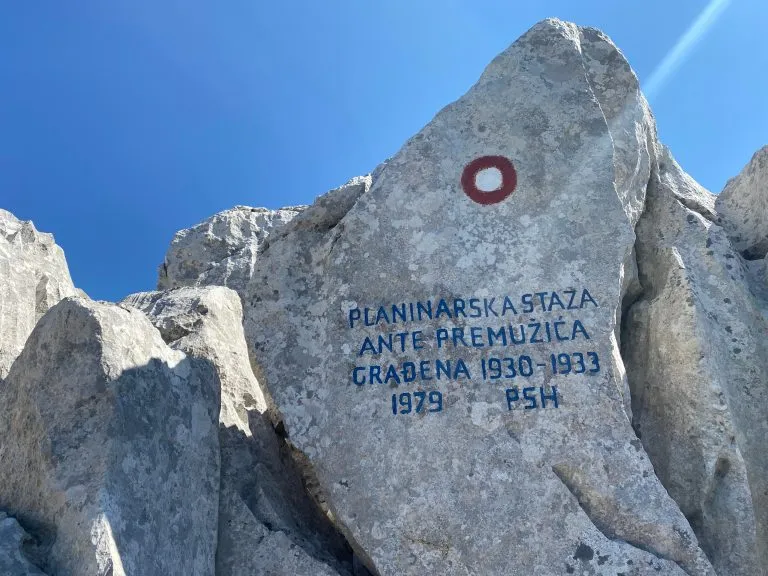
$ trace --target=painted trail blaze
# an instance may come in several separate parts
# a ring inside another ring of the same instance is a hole
[[[517,184],[517,173],[511,161],[503,156],[482,156],[467,164],[462,174],[461,183],[463,190],[468,197],[478,204],[489,205],[501,202],[513,193]],[[497,169],[501,175],[501,182],[495,190],[487,191],[482,190],[477,186],[476,179],[481,172],[488,169]]]

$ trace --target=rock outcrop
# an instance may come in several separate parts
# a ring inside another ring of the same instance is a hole
[[[750,162],[738,176],[730,180],[717,198],[716,206],[719,218],[718,223],[723,225],[735,250],[742,253],[743,257],[750,260],[765,258],[768,253],[768,145],[754,154]]]
[[[203,359],[215,368],[220,385],[221,407],[218,420],[225,428],[234,427],[245,433],[249,432],[248,413],[254,410],[261,414],[267,409],[263,394],[250,366],[242,325],[242,306],[236,293],[228,288],[214,286],[195,288],[181,288],[164,292],[149,292],[130,295],[121,302],[125,306],[141,310],[159,331],[164,341],[172,348],[183,352],[191,357]]]
[[[495,60],[468,94],[446,108],[389,161],[371,188],[347,202],[348,210],[331,218],[316,218],[313,206],[283,228],[260,254],[246,296],[246,333],[261,382],[269,391],[290,443],[308,459],[329,513],[371,569],[381,574],[546,574],[591,570],[608,573],[714,574],[690,526],[657,477],[630,424],[615,323],[627,286],[625,279],[654,153],[655,130],[634,76],[619,52],[600,33],[555,21],[541,22]],[[483,190],[483,178],[497,181]]]
[[[0,382],[6,376],[13,362],[21,351],[27,338],[32,331],[36,323],[49,308],[65,297],[76,294],[62,249],[56,245],[52,235],[38,232],[32,222],[20,220],[7,211],[0,209]]]
[[[212,575],[216,545],[219,473],[218,417],[219,399],[217,376],[210,365],[168,348],[142,313],[113,305],[68,298],[53,307],[39,322],[0,390],[0,508],[12,513],[39,538],[46,558],[45,570],[54,576],[153,575],[165,574]]]
[[[167,344],[193,358],[204,360],[215,368],[221,387],[220,431],[221,471],[216,576],[338,575],[351,571],[352,553],[342,538],[322,515],[303,487],[301,473],[292,462],[265,411],[266,403],[250,365],[242,324],[242,307],[237,293],[227,288],[217,287],[181,288],[164,292],[139,293],[124,299],[123,304],[142,310],[159,330]]]
[[[768,576],[768,354],[768,148],[762,149],[718,197],[687,175],[658,140],[654,119],[627,60],[602,32],[548,19],[535,26],[491,63],[470,92],[441,111],[389,161],[317,199],[313,206],[270,210],[237,206],[175,235],[160,271],[159,291],[133,294],[117,305],[76,298],[62,252],[48,235],[0,210],[0,574],[67,576],[147,575],[292,576],[448,575]]]
[[[764,574],[768,561],[768,453],[763,449],[768,427],[765,410],[768,405],[768,302],[762,280],[753,279],[741,254],[746,244],[729,243],[728,232],[714,222],[710,211],[699,208],[714,205],[714,196],[690,180],[665,150],[657,176],[652,180],[645,212],[637,229],[637,252],[643,295],[631,308],[623,329],[623,353],[631,385],[635,427],[661,481],[689,520],[719,575],[738,576]],[[733,195],[727,202],[741,206],[746,199]],[[768,233],[766,225],[752,236]],[[728,185],[742,182],[742,175]],[[768,187],[763,186],[764,196],[768,198]]]
[[[213,285],[224,285],[241,293],[250,279],[258,250],[271,231],[284,225],[303,210],[304,206],[288,207],[277,210],[237,206],[231,209],[221,212],[194,226],[176,233],[159,272],[158,289],[162,290],[186,286]]]

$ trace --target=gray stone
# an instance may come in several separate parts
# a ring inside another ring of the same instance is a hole
[[[245,329],[256,373],[271,394],[273,413],[317,480],[316,497],[370,569],[382,575],[432,574],[541,575],[588,571],[595,574],[714,574],[686,519],[660,483],[629,422],[627,390],[616,335],[622,301],[632,287],[634,230],[653,163],[655,128],[628,64],[602,34],[550,19],[538,25],[493,61],[469,93],[443,110],[381,169],[373,185],[349,185],[332,192],[270,237],[259,254],[245,297]],[[517,172],[517,188],[495,205],[476,202],[462,191],[462,170],[484,155],[511,158]],[[526,343],[489,346],[489,331],[527,329]],[[574,372],[552,373],[550,354],[567,354]],[[504,359],[499,379],[487,363],[490,357],[514,358],[515,378]],[[433,315],[419,319],[408,303],[432,301]],[[451,362],[450,377],[437,378],[437,361]],[[380,366],[384,383],[369,383],[378,374],[368,366]],[[393,336],[392,348],[379,350],[379,341]],[[406,319],[391,320],[403,302]],[[566,335],[568,341],[557,341],[554,323]],[[553,305],[556,290],[565,310]],[[462,328],[464,341],[450,337]],[[537,322],[542,342],[532,332]]]
[[[720,218],[718,222],[723,225],[735,249],[751,260],[765,257],[768,252],[768,145],[755,153],[751,160],[738,176],[728,181],[724,189],[717,197],[716,208]]]
[[[239,495],[235,491],[227,490],[222,492],[222,510],[226,513],[221,517],[219,544],[221,549],[217,556],[217,575],[246,576],[338,576],[338,572],[326,564],[310,556],[303,548],[296,544],[281,530],[273,531],[257,520]]]
[[[207,287],[181,288],[165,292],[139,293],[126,298],[122,303],[142,310],[160,331],[166,343],[191,357],[205,360],[215,368],[221,386],[220,439],[221,461],[220,497],[216,567],[217,576],[315,575],[348,573],[351,563],[351,552],[343,539],[321,514],[302,486],[302,472],[291,461],[265,412],[266,403],[250,365],[242,324],[242,307],[237,293],[227,287]]]
[[[24,531],[15,518],[9,517],[4,513],[0,511],[0,573],[4,576],[45,576],[43,572],[29,561],[23,550],[24,544],[32,538]]]
[[[614,185],[631,225],[636,225],[643,210],[647,184],[651,171],[657,136],[655,124],[648,104],[640,91],[636,76],[621,53],[605,34],[593,28],[580,28],[582,55],[590,88],[597,99],[607,122],[613,145]]]
[[[732,576],[763,575],[768,562],[768,458],[764,445],[768,430],[765,414],[768,403],[767,305],[739,253],[743,245],[732,246],[724,229],[712,222],[709,212],[698,210],[696,206],[712,206],[715,197],[692,181],[665,150],[657,174],[652,180],[646,210],[638,226],[637,252],[643,294],[630,310],[623,328],[623,352],[630,378],[635,427],[660,479],[688,518],[718,574]]]
[[[121,304],[142,310],[159,331],[167,345],[192,357],[204,359],[216,369],[220,386],[221,407],[219,421],[225,427],[234,427],[249,435],[248,411],[255,410],[262,414],[266,408],[265,399],[249,363],[248,353],[242,326],[242,307],[237,293],[226,287],[214,286],[209,287],[181,288],[166,292],[149,292],[133,294],[123,300]]]
[[[170,349],[141,312],[103,303],[67,298],[52,308],[38,323],[0,391],[0,506],[17,516],[48,548],[45,570],[58,576],[213,574],[214,568],[219,482],[218,416],[219,406],[217,375],[209,364]]]
[[[251,276],[258,249],[271,231],[280,227],[300,213],[305,207],[288,207],[277,210],[236,206],[235,208],[218,213],[191,228],[179,231],[174,237],[159,271],[158,289],[162,290],[184,286],[217,285],[227,286],[239,292],[244,288]]]
[[[31,221],[20,221],[11,213],[0,209],[0,380],[6,376],[14,360],[20,353],[28,336],[41,316],[52,306],[66,296],[74,296],[76,292],[71,280],[63,251],[55,243],[52,235],[38,232]]]

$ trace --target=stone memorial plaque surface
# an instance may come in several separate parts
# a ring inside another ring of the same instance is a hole
[[[554,20],[536,26],[492,63],[469,93],[443,110],[377,173],[372,185],[356,181],[333,192],[287,224],[262,252],[246,294],[246,331],[254,363],[287,436],[317,480],[317,491],[336,523],[372,570],[381,574],[562,574],[588,562],[596,574],[712,574],[686,521],[659,482],[630,425],[615,327],[635,232],[623,196],[637,198],[638,191],[617,188],[618,163],[647,163],[647,153],[615,155],[612,129],[585,68],[585,32]],[[619,53],[601,37],[589,40],[591,52]],[[634,129],[641,121],[628,117],[618,119]]]

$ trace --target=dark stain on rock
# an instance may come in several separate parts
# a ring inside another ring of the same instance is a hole
[[[593,559],[594,555],[593,549],[584,543],[580,543],[575,552],[573,557],[575,560],[590,561]]]
[[[715,468],[715,477],[719,479],[723,478],[727,475],[730,470],[731,466],[730,462],[727,458],[719,457],[717,460]]]

